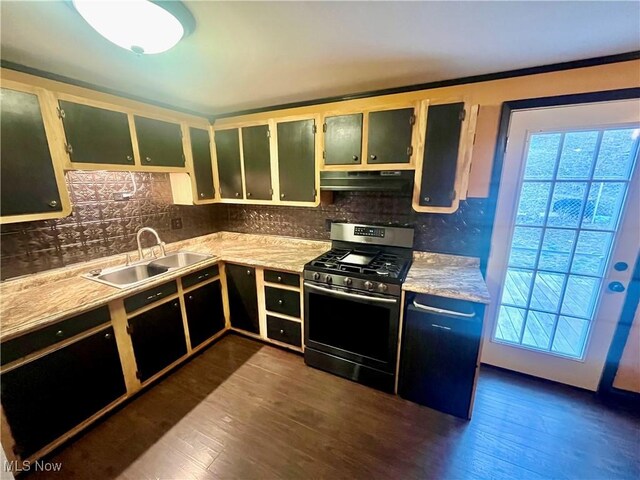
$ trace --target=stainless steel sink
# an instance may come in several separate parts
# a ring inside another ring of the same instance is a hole
[[[83,275],[83,277],[102,283],[119,288],[127,288],[141,284],[157,276],[171,271],[175,271],[195,264],[211,258],[211,256],[199,253],[185,252],[174,252],[158,259],[143,261],[129,266],[113,267],[100,272],[93,272]]]
[[[211,257],[203,254],[188,252],[178,252],[174,253],[168,254],[166,256],[152,261],[150,264],[155,267],[171,269],[186,267],[207,259]]]

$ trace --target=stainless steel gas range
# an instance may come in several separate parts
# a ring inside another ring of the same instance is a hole
[[[393,392],[395,383],[400,314],[401,310],[401,288],[412,261],[414,228],[342,223],[333,223],[331,227],[332,249],[304,266],[305,324],[305,362],[309,365],[388,392]]]

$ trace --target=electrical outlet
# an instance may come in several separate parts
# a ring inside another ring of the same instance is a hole
[[[176,229],[182,229],[183,225],[182,224],[182,219],[179,217],[175,218],[172,218],[171,221],[171,229],[175,230]]]
[[[132,196],[132,194],[127,192],[123,193],[124,192],[117,192],[113,193],[113,200],[116,201],[128,201]]]

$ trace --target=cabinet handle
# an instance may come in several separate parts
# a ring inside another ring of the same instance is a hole
[[[252,196],[251,192],[247,192],[247,198],[248,198]]]
[[[191,295],[189,295],[188,298],[188,300],[193,300],[193,296]]]
[[[374,160],[378,157],[374,154],[372,154],[371,156],[370,154],[370,159],[373,160]]]
[[[235,194],[235,197],[239,197],[240,195],[239,191],[238,193],[237,191]]]
[[[352,158],[354,162],[358,161],[358,157],[357,155],[353,155],[353,156]]]
[[[112,338],[112,334],[110,333],[106,333],[104,336],[104,337],[106,340],[110,340]]]
[[[209,273],[205,273],[197,277],[198,280],[200,280],[204,278],[207,278],[209,275]]]
[[[147,297],[147,300],[152,300],[156,298],[161,296],[164,293],[162,292],[158,292],[158,293],[151,295]]]
[[[251,274],[251,270],[249,269],[247,269],[246,273],[249,277]]]
[[[431,201],[431,198],[428,196],[424,196],[426,197],[423,197],[424,202],[428,202],[427,203]]]
[[[278,282],[282,282],[282,278],[281,276],[277,276],[277,280]]]
[[[450,331],[451,329],[451,327],[449,327],[441,325],[435,324],[431,324],[432,327],[434,327],[445,330]]]
[[[476,316],[475,312],[467,313],[461,312],[424,305],[414,300],[413,302],[413,306],[418,309],[424,311],[436,314],[447,315],[458,317],[467,318],[472,318]]]
[[[283,193],[281,193],[280,198],[283,199],[285,198],[285,194]]]
[[[282,299],[279,299],[278,302],[279,305],[283,305],[283,303],[284,303]]]
[[[280,329],[279,333],[282,335],[284,335],[285,332],[284,329]]]
[[[126,157],[127,161],[131,163],[132,161],[133,163],[133,156],[131,155],[127,155]]]
[[[173,305],[174,308],[178,308],[179,307],[179,303],[178,302],[174,302]]]
[[[58,206],[58,202],[55,200],[53,200],[48,203],[48,205],[52,208],[54,208]]]
[[[201,192],[200,195],[201,198],[204,198],[205,197],[205,193],[203,192]]]
[[[149,163],[151,162],[151,158],[147,156],[146,158],[145,156],[145,160],[148,164]]]
[[[58,330],[55,334],[55,336],[60,338],[64,336],[64,332],[62,330]]]

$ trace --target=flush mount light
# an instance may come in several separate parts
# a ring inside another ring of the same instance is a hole
[[[104,37],[119,46],[138,54],[154,54],[163,52],[173,47],[183,38],[193,31],[195,24],[195,20],[187,8],[180,1],[121,0],[123,1],[91,0],[72,0],[73,6],[89,25]]]

